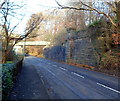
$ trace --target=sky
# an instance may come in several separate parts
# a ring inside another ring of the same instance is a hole
[[[23,33],[25,28],[26,24],[30,17],[30,15],[34,14],[38,12],[40,12],[53,7],[58,7],[57,2],[56,4],[55,0],[10,0],[18,3],[21,3],[22,1],[26,3],[26,9],[22,10],[24,11],[19,11],[22,12],[20,13],[25,12],[25,16],[21,23],[19,25],[15,32],[20,34]],[[57,0],[59,3],[65,5],[63,4],[68,4],[66,3],[70,1],[71,3],[71,1],[73,2],[77,2],[79,0]],[[14,26],[17,22],[15,19],[13,22],[13,24]],[[100,1],[102,0],[98,0]]]
[[[38,12],[41,12],[47,9],[55,7],[59,7],[58,6],[55,0],[11,0],[18,3],[22,3],[20,2],[23,1],[27,4],[26,7],[25,11],[19,11],[21,12],[25,12],[26,13],[24,18],[21,23],[20,23],[18,27],[15,31],[15,33],[20,33],[18,34],[24,33],[24,31],[26,24],[30,17],[30,15],[34,14]],[[66,2],[72,1],[73,2],[78,0],[57,0],[59,3],[63,5],[67,3]],[[15,19],[13,24],[17,23],[17,22]]]
[[[25,12],[25,16],[21,23],[20,23],[18,27],[15,31],[15,32],[20,34],[23,33],[25,28],[26,24],[30,17],[30,15],[34,14],[38,12],[41,12],[47,9],[54,7],[58,7],[57,2],[56,4],[55,0],[27,0],[25,1],[27,5],[26,6],[26,7],[25,11],[19,11],[22,12],[20,13]],[[22,1],[23,0],[16,0],[18,3]],[[13,24],[16,24],[17,22],[15,19]],[[63,3],[65,0],[62,0]],[[58,1],[60,0],[56,0]]]

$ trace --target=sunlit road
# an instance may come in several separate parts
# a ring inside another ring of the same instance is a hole
[[[50,99],[118,99],[120,94],[120,90],[118,81],[120,81],[120,79],[110,76],[97,72],[91,71],[86,69],[80,68],[73,66],[56,62],[49,60],[39,58],[30,56],[27,56],[25,59],[24,63],[27,68],[31,67],[32,65],[32,68],[36,69],[36,72],[38,75],[43,84]]]

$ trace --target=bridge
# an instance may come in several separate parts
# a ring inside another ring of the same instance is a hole
[[[24,53],[24,50],[26,46],[28,50],[29,48],[30,47],[32,46],[34,50],[34,46],[37,46],[43,48],[45,46],[49,45],[51,43],[47,41],[24,41],[26,42],[21,42],[17,43],[14,47],[15,52],[18,53]]]
[[[27,41],[25,42],[20,42],[15,45],[18,46],[25,46],[23,45],[28,46],[45,46],[50,44],[50,42],[46,41]]]

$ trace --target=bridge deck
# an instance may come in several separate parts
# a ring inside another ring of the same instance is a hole
[[[18,46],[23,46],[21,45],[29,46],[42,45],[49,45],[51,43],[47,41],[27,41],[25,42],[20,42],[15,45]]]

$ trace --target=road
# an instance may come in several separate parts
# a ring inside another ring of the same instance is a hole
[[[56,62],[50,60],[39,58],[31,56],[27,56],[24,61],[24,64],[27,64],[28,68],[31,67],[35,69],[40,79],[41,80],[50,99],[118,99],[120,95],[120,88],[119,83],[120,79],[101,73],[78,67]],[[32,76],[32,73],[31,74]],[[33,76],[34,78],[34,75]],[[39,86],[39,83],[38,84]]]

